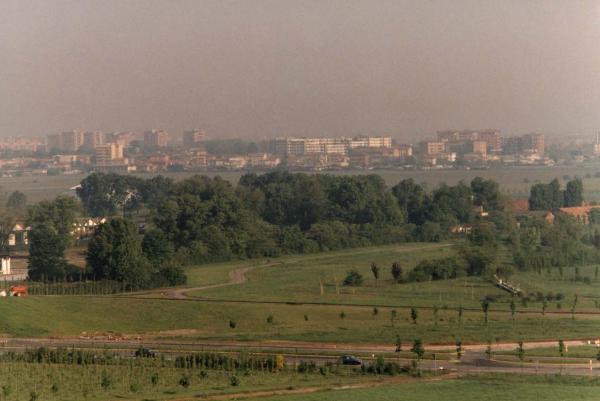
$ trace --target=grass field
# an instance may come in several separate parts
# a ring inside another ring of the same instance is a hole
[[[600,349],[592,343],[591,345],[575,346],[567,347],[564,353],[564,358],[583,358],[596,360],[596,358]],[[526,350],[526,356],[531,357],[553,357],[560,358],[558,343],[555,346],[535,348]],[[494,354],[503,355],[515,355],[515,352],[511,351],[498,351]]]
[[[7,298],[0,301],[0,332],[16,336],[77,336],[82,333],[111,332],[161,337],[184,337],[201,340],[225,339],[248,340],[291,340],[323,342],[374,343],[393,344],[398,334],[406,344],[418,337],[428,342],[454,343],[457,337],[466,342],[473,342],[569,338],[595,338],[600,326],[600,316],[585,316],[572,320],[568,315],[556,316],[522,315],[513,323],[507,313],[491,312],[489,324],[484,325],[482,312],[464,312],[462,323],[458,323],[457,311],[439,310],[437,325],[430,310],[419,309],[418,324],[412,324],[407,309],[397,309],[398,315],[392,326],[390,308],[380,308],[377,316],[373,315],[371,307],[364,307],[243,303],[222,303],[130,298],[56,296],[42,297],[31,296],[26,298]],[[237,323],[235,330],[229,327],[230,319]],[[273,323],[266,322],[269,315],[273,315]],[[346,317],[339,317],[343,311]]]
[[[232,269],[250,268],[247,282],[237,285],[215,288],[197,292],[204,300],[166,300],[157,292],[134,298],[121,296],[113,297],[39,296],[0,299],[0,332],[16,336],[77,336],[84,332],[112,332],[162,337],[187,337],[195,339],[287,340],[393,344],[398,334],[406,344],[418,337],[428,342],[453,343],[458,337],[464,342],[508,341],[571,338],[595,338],[600,328],[600,314],[580,314],[571,319],[569,299],[577,290],[580,295],[580,305],[590,304],[599,283],[573,283],[566,279],[557,283],[549,279],[548,289],[565,291],[565,299],[559,313],[540,314],[540,305],[534,302],[518,307],[519,312],[513,320],[509,308],[510,296],[482,278],[475,277],[431,282],[394,284],[391,279],[390,264],[398,260],[407,272],[421,259],[447,256],[456,251],[450,243],[417,243],[353,249],[319,254],[288,256],[270,260],[243,261],[188,267],[189,288],[226,282]],[[338,286],[348,269],[358,269],[364,276],[365,283],[359,287]],[[494,296],[488,324],[484,323],[480,302],[484,296]],[[542,286],[545,276],[517,275],[528,286]],[[376,282],[369,270],[372,260],[382,267],[380,279]],[[418,314],[416,325],[410,319],[410,307],[416,307]],[[551,304],[547,312],[558,312],[557,305]],[[458,304],[466,309],[459,319]],[[230,320],[237,323],[235,330],[229,327]],[[324,284],[321,296],[319,280]],[[273,322],[266,322],[271,314]],[[397,316],[392,319],[393,309]]]
[[[586,198],[600,200],[600,178],[594,178],[595,173],[600,172],[600,163],[588,163],[580,166],[532,167],[517,167],[495,168],[484,170],[428,170],[417,171],[387,170],[337,171],[330,174],[378,174],[382,176],[388,185],[392,186],[405,178],[411,178],[420,183],[424,183],[430,189],[443,182],[454,184],[461,180],[468,181],[477,176],[494,179],[500,184],[503,191],[514,197],[527,197],[532,183],[538,181],[545,182],[557,177],[562,181],[565,176],[571,177],[578,176],[584,180],[584,185]],[[71,175],[6,177],[0,178],[0,189],[5,193],[9,193],[15,190],[20,190],[26,194],[30,202],[36,202],[43,199],[52,198],[59,194],[74,195],[70,188],[78,184],[86,176],[80,173]],[[203,174],[211,176],[219,175],[235,184],[244,172],[208,172]],[[171,177],[177,180],[185,178],[196,173],[163,173],[163,175]],[[140,174],[141,177],[151,177],[151,174]]]
[[[284,257],[271,260],[253,261],[252,265],[240,262],[203,266],[188,269],[193,287],[202,276],[205,282],[217,277],[224,278],[227,271],[249,265],[248,282],[241,285],[199,291],[191,294],[205,298],[218,299],[264,301],[311,302],[364,305],[453,308],[463,307],[479,309],[482,297],[489,296],[495,298],[490,309],[509,311],[511,296],[482,277],[467,277],[429,282],[394,284],[391,275],[392,262],[400,262],[405,274],[423,259],[433,259],[454,255],[456,251],[453,243],[414,243],[407,244],[371,247],[316,254]],[[578,296],[577,311],[599,311],[596,306],[600,299],[600,280],[595,279],[596,265],[579,266],[580,275],[591,279],[589,284],[574,280],[574,268],[565,268],[561,278],[556,268],[549,273],[517,272],[510,279],[527,293],[562,294],[564,299],[547,303],[547,312],[569,312],[576,293]],[[347,272],[352,269],[363,274],[364,284],[358,287],[346,287],[341,284]],[[517,299],[517,312],[541,312],[542,302],[533,299],[524,304]],[[373,261],[381,268],[379,281],[374,279],[370,266]]]
[[[534,400],[557,401],[597,401],[600,388],[600,381],[596,379],[561,377],[557,376],[536,376],[528,377],[508,375],[496,375],[494,376],[474,376],[453,380],[430,382],[422,382],[393,385],[386,385],[369,389],[357,389],[342,391],[334,391],[296,396],[269,397],[269,401],[400,401],[427,401],[431,400],[448,401],[529,401]]]
[[[406,272],[412,269],[417,263],[426,258],[439,258],[456,254],[452,243],[415,243],[372,247],[306,255],[285,257],[271,260],[255,266],[247,273],[248,281],[242,285],[205,290],[196,294],[208,298],[268,301],[344,303],[374,305],[437,306],[449,305],[458,306],[457,300],[478,308],[480,299],[485,295],[492,293],[499,297],[504,295],[501,291],[478,279],[463,279],[426,283],[394,284],[391,275],[391,264],[398,261]],[[350,269],[359,271],[364,279],[363,285],[356,287],[346,287],[342,285],[343,280]],[[374,279],[370,267],[372,262],[377,263],[381,269],[379,281]],[[324,291],[321,295],[321,284]]]

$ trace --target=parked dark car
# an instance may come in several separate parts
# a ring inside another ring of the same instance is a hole
[[[350,355],[343,355],[340,359],[341,363],[344,365],[362,365],[362,361],[360,359]]]
[[[136,358],[154,358],[156,357],[156,353],[148,348],[141,347],[136,350],[134,354]]]

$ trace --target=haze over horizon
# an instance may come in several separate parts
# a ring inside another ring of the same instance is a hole
[[[423,137],[443,128],[497,128],[508,134],[526,132],[591,134],[600,128],[600,0],[574,1],[516,1],[486,2],[475,0],[433,1],[276,1],[184,1],[118,0],[88,1],[4,0],[0,20],[0,136],[37,136],[69,129],[102,130],[140,130],[157,127],[178,135],[183,129],[202,128],[211,138],[228,137],[322,136],[367,134],[388,135],[402,139]]]

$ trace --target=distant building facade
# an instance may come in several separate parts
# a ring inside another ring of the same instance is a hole
[[[105,137],[103,132],[99,131],[88,131],[83,134],[83,143],[82,148],[87,151],[93,151],[98,146],[103,145],[105,141]]]
[[[71,131],[67,131],[57,134],[48,135],[46,139],[46,151],[57,151],[65,153],[76,153],[80,148],[83,144],[84,133],[80,131],[75,130]]]
[[[271,153],[281,156],[316,154],[348,154],[352,149],[361,148],[392,148],[392,141],[391,137],[379,137],[360,136],[362,137],[347,138],[277,138],[270,141],[270,149]]]
[[[154,130],[149,130],[144,132],[144,146],[148,148],[158,148],[167,147],[169,139],[169,134],[162,130],[152,129]]]
[[[202,142],[205,138],[205,133],[197,128],[192,130],[188,130],[184,131],[182,139],[183,143],[183,146],[189,149],[194,148],[201,147]]]

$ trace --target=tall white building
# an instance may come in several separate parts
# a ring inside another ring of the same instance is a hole
[[[391,137],[365,137],[351,138],[278,138],[271,141],[270,147],[272,153],[279,155],[327,154],[348,154],[350,149],[363,148],[392,148],[392,141]]]

